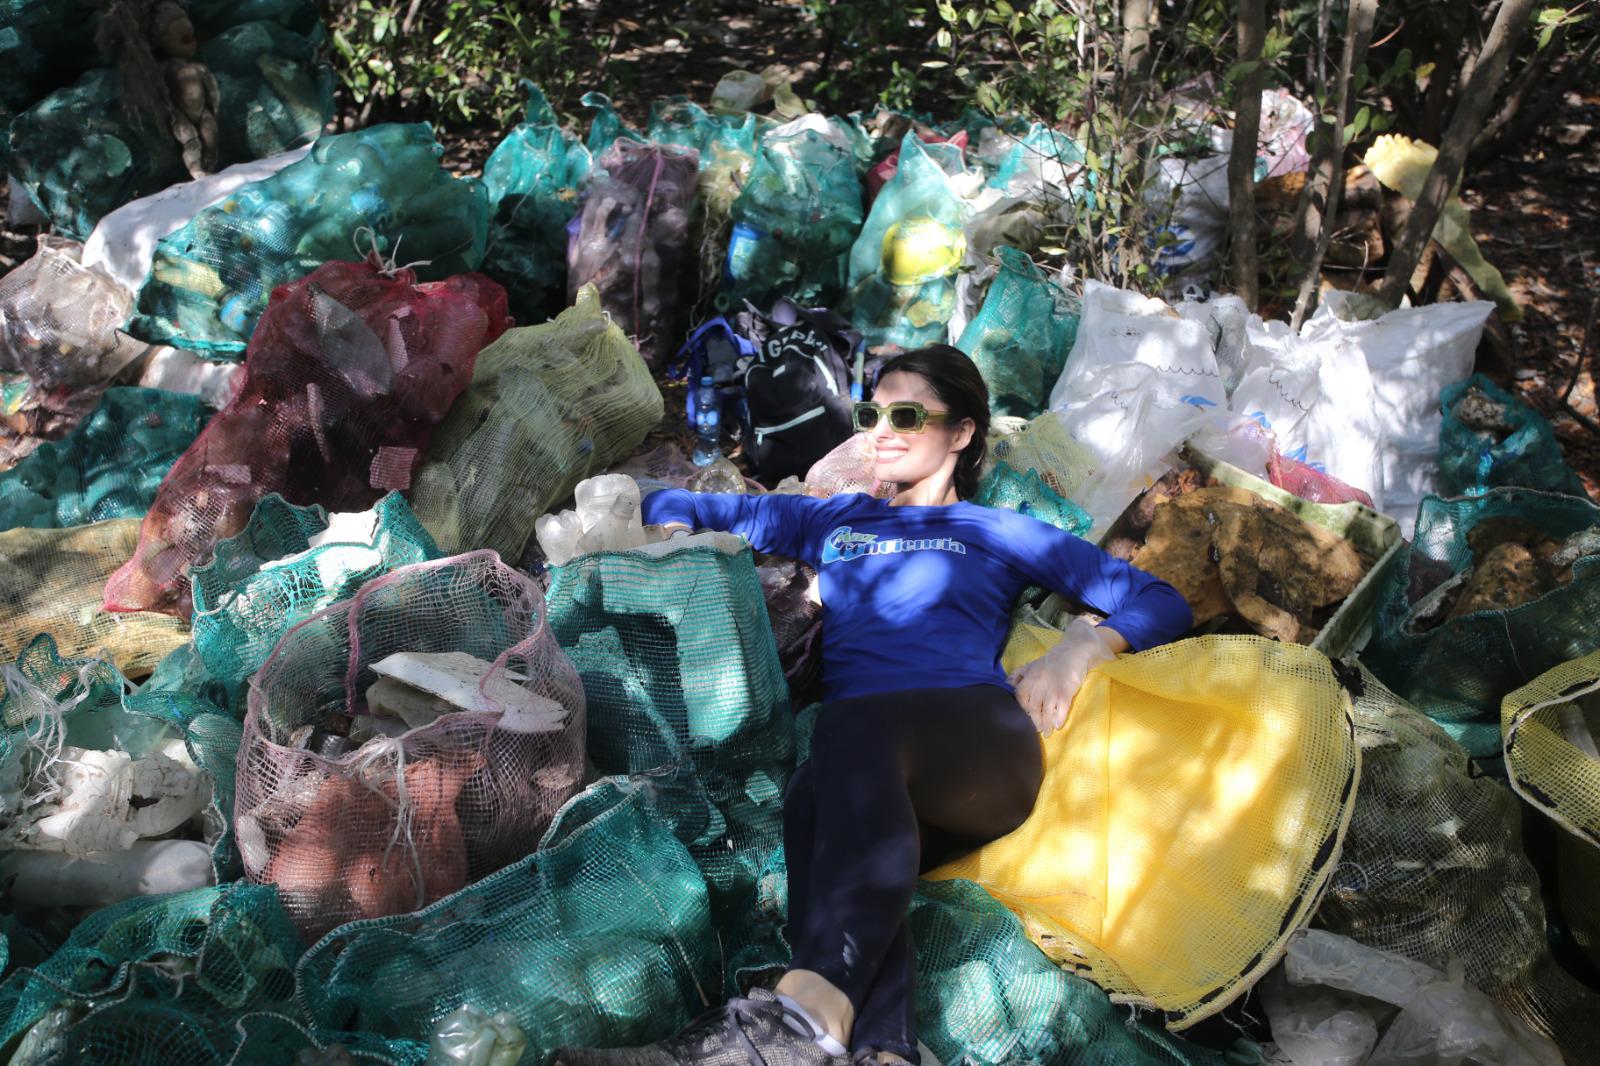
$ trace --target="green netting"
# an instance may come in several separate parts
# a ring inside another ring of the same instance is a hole
[[[1086,535],[1092,524],[1092,517],[1076,504],[1053,491],[1036,470],[1030,469],[1020,474],[1004,461],[996,462],[980,484],[979,489],[972,502],[983,506],[1007,509],[1036,518],[1064,531],[1080,536]]]
[[[587,148],[596,160],[619,139],[645,140],[644,135],[627,126],[616,111],[609,97],[602,93],[590,91],[581,98],[582,105],[594,111],[586,142]]]
[[[1560,446],[1549,423],[1525,401],[1499,388],[1480,373],[1444,388],[1440,396],[1444,415],[1440,433],[1438,490],[1444,496],[1477,494],[1501,486],[1523,487],[1585,497],[1584,484],[1566,463]]]
[[[36,967],[16,970],[0,986],[0,1051],[15,1051],[12,1063],[115,1063],[128,1066],[200,1066],[230,1062],[242,1035],[235,1022],[258,1011],[293,1012],[293,966],[303,947],[271,888],[236,884],[131,900],[96,912],[79,925],[59,950]],[[289,1062],[303,1042],[285,1041],[270,1050],[258,1043],[259,1062]]]
[[[1050,394],[1076,338],[1081,312],[1081,302],[1055,284],[1020,250],[1005,245],[997,250],[998,270],[980,310],[962,332],[956,346],[971,356],[989,386],[991,414],[1033,418],[1046,410]]]
[[[1015,143],[986,184],[990,187],[1018,195],[1036,196],[1041,193],[1061,195],[1086,158],[1083,147],[1070,136],[1035,122],[1024,137]]]
[[[557,569],[547,596],[551,629],[583,679],[589,714],[588,758],[603,773],[632,773],[673,768],[669,780],[678,802],[698,812],[679,826],[711,886],[719,925],[731,930],[746,919],[761,862],[781,840],[781,800],[792,765],[792,730],[787,688],[752,555],[747,548],[733,555],[706,546],[655,552],[609,552],[584,555]]]
[[[1536,599],[1505,611],[1483,610],[1448,619],[1427,630],[1417,626],[1418,596],[1447,575],[1459,575],[1474,565],[1469,535],[1480,522],[1518,520],[1559,541],[1600,524],[1600,508],[1586,499],[1522,489],[1496,488],[1481,496],[1447,500],[1428,495],[1419,506],[1415,537],[1384,574],[1373,636],[1362,657],[1366,665],[1394,692],[1442,725],[1474,757],[1494,763],[1501,757],[1501,699],[1547,670],[1600,648],[1600,553],[1577,559],[1570,581]]]
[[[200,46],[198,57],[212,72],[218,84],[219,158],[230,162],[260,159],[299,145],[318,135],[334,110],[334,72],[321,58],[326,35],[319,21],[312,21],[307,36],[272,21],[241,22],[220,31]]]
[[[1044,1066],[1180,1064],[1184,1066],[1221,1065],[1224,1057],[1148,1024],[1138,1023],[1112,1004],[1104,990],[1055,966],[1026,936],[1018,919],[976,885],[961,880],[921,883],[909,917],[918,955],[917,1008],[920,1037],[944,1063],[994,1064],[1035,1063]]]
[[[842,295],[847,274],[849,250],[861,228],[863,213],[860,181],[850,151],[833,126],[828,133],[802,123],[791,123],[762,136],[750,174],[731,208],[733,228],[729,238],[724,281],[724,305],[738,309],[746,299],[763,308],[782,295],[806,306],[830,305]]]
[[[46,441],[9,471],[0,472],[0,527],[62,528],[110,519],[143,515],[150,507],[162,478],[203,428],[211,413],[198,396],[144,388],[122,387],[107,390],[99,406],[62,441]]]
[[[118,206],[190,178],[177,142],[158,122],[132,122],[123,111],[120,75],[113,68],[87,70],[73,85],[56,90],[23,111],[11,122],[4,162],[43,207],[58,233],[85,240],[99,218]],[[219,167],[284,151],[315,137],[332,113],[332,73],[319,59],[315,41],[273,23],[257,22],[229,27],[203,43],[197,58],[215,71],[219,90]],[[83,17],[72,22],[76,51],[81,56],[84,41],[93,37]]]
[[[158,664],[148,680],[134,691],[124,695],[121,702],[126,713],[167,723],[183,736],[190,759],[212,778],[212,795],[205,811],[205,839],[211,847],[211,864],[218,884],[240,878],[243,872],[233,831],[233,813],[237,757],[243,731],[238,716],[228,708],[228,690],[209,676],[192,643],[177,648]]]
[[[530,83],[524,83],[528,96],[526,119],[508,134],[490,156],[482,172],[492,218],[483,270],[506,287],[514,315],[525,321],[542,320],[558,309],[566,288],[565,228],[577,211],[578,188],[587,177],[593,164],[588,150],[560,125],[560,120],[541,91]]]
[[[964,170],[961,148],[946,144],[924,144],[913,129],[902,139],[898,169],[878,195],[849,255],[849,280],[852,320],[870,346],[891,344],[910,349],[945,340],[946,324],[955,308],[955,278],[965,250],[964,226],[972,207],[958,195],[950,179]]]
[[[186,0],[185,7],[194,25],[197,36],[205,38],[245,22],[271,22],[318,41],[325,35],[315,0]]]
[[[700,165],[702,170],[716,162],[718,151],[740,153],[747,157],[755,155],[759,122],[756,115],[748,113],[714,115],[683,95],[660,97],[652,103],[645,135],[650,142],[696,148],[700,155]]]
[[[1354,706],[1361,753],[1361,782],[1338,868],[1314,921],[1320,927],[1443,970],[1460,964],[1466,981],[1558,1043],[1568,1063],[1600,1061],[1600,996],[1558,967],[1550,951],[1539,876],[1523,851],[1521,811],[1516,797],[1499,782],[1472,772],[1465,751],[1436,725],[1364,670]]]
[[[0,68],[7,73],[0,80],[0,127],[52,89],[82,73],[97,57],[82,45],[98,13],[92,0],[5,0],[0,3]]]
[[[261,181],[247,184],[158,242],[149,278],[140,291],[129,331],[145,340],[194,349],[217,359],[232,359],[243,351],[274,287],[302,278],[329,260],[359,260],[372,242],[381,255],[417,264],[419,278],[432,281],[475,269],[482,261],[488,226],[488,198],[482,181],[454,178],[438,165],[443,152],[426,123],[381,125],[358,131],[320,137],[308,155]]]
[[[477,355],[472,381],[433,436],[425,458],[413,478],[411,500],[419,518],[447,554],[487,546],[511,562],[521,558],[537,518],[568,497],[580,480],[599,472],[634,451],[663,415],[661,394],[642,358],[602,309],[595,289],[585,286],[572,307],[547,324],[511,329]]]
[[[650,782],[607,779],[595,784],[564,806],[533,855],[415,914],[348,925],[329,933],[304,956],[296,970],[297,998],[315,1022],[319,1038],[420,1066],[435,1023],[465,1003],[513,1015],[530,1040],[526,1062],[540,1062],[555,1046],[628,1046],[662,1039],[716,1001],[717,947],[701,873],[656,807]]]
[[[296,624],[320,610],[353,595],[366,581],[405,565],[439,558],[441,553],[399,493],[390,492],[364,515],[344,517],[331,529],[328,515],[320,506],[298,507],[272,493],[257,504],[244,531],[217,544],[210,562],[190,568],[194,602],[193,645],[209,679],[218,684],[222,698],[218,706],[242,721],[248,680],[258,671],[280,638]]]

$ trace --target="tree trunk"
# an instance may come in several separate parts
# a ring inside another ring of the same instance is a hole
[[[1398,306],[1445,203],[1458,182],[1474,137],[1482,129],[1487,113],[1534,6],[1536,0],[1501,0],[1492,28],[1474,64],[1472,74],[1458,102],[1420,196],[1390,256],[1390,261],[1377,297],[1391,307]]]
[[[1579,55],[1567,59],[1553,78],[1546,80],[1550,54],[1559,46],[1566,27],[1562,27],[1550,44],[1533,59],[1499,112],[1474,139],[1468,161],[1475,163],[1494,156],[1519,143],[1538,129],[1560,110],[1562,99],[1583,73],[1593,73],[1596,54],[1600,51],[1600,36],[1592,37]]]
[[[1319,282],[1321,265],[1331,237],[1343,187],[1344,128],[1348,120],[1354,73],[1365,60],[1376,17],[1377,0],[1350,0],[1346,22],[1346,34],[1339,67],[1333,123],[1318,123],[1318,151],[1297,209],[1296,223],[1291,244],[1291,253],[1296,260],[1306,264],[1291,323],[1296,330],[1308,312]]]
[[[1254,174],[1260,119],[1261,96],[1264,73],[1262,50],[1265,33],[1265,0],[1237,0],[1238,63],[1251,65],[1236,80],[1236,116],[1228,172],[1230,207],[1230,232],[1235,292],[1253,312],[1258,304],[1258,261],[1255,236]]]
[[[1151,55],[1151,40],[1157,17],[1154,0],[1122,0],[1122,25],[1121,60],[1127,84],[1135,84],[1148,75]]]

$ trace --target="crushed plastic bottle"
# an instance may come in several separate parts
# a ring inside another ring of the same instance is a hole
[[[650,539],[642,522],[639,485],[632,477],[622,474],[605,474],[581,481],[574,492],[576,509],[541,516],[535,523],[535,532],[547,565],[563,566],[575,556],[591,552],[627,550],[642,545]]]
[[[715,462],[720,456],[720,414],[714,380],[710,375],[701,378],[698,386],[696,399],[697,405],[696,420],[697,440],[692,459],[696,466],[705,467]]]

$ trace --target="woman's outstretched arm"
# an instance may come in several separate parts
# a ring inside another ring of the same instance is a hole
[[[691,529],[709,529],[733,533],[743,537],[757,552],[805,559],[808,554],[808,536],[812,528],[811,518],[829,501],[794,494],[755,495],[697,493],[681,489],[656,491],[645,497],[642,504],[642,517],[646,523],[667,526],[676,524]]]

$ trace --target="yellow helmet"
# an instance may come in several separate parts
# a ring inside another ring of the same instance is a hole
[[[898,285],[913,285],[954,273],[959,266],[965,251],[965,237],[960,229],[925,215],[906,219],[889,227],[885,234],[882,249],[883,270],[891,283]]]

